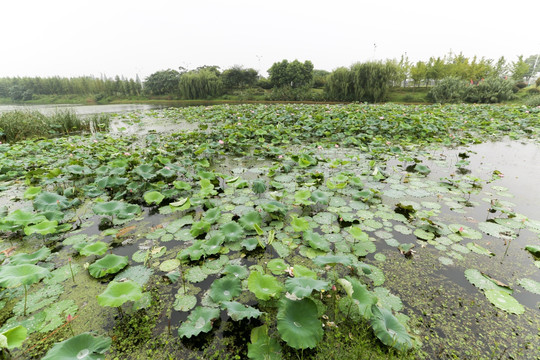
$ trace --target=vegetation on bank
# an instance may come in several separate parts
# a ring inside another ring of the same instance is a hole
[[[261,77],[257,70],[236,65],[222,71],[219,66],[205,65],[189,70],[184,68],[161,70],[150,75],[143,82],[139,79],[85,77],[67,78],[54,77],[50,78],[0,78],[0,103],[68,103],[103,104],[118,101],[132,102],[154,100],[201,100],[316,101],[361,102],[377,103],[392,101],[408,103],[413,102],[441,102],[497,103],[512,101],[524,102],[540,93],[540,80],[533,81],[540,67],[534,55],[525,59],[521,55],[515,62],[508,62],[503,56],[496,61],[489,59],[467,58],[461,54],[451,54],[444,57],[432,57],[427,61],[410,62],[406,56],[399,60],[371,61],[355,63],[348,67],[340,67],[332,71],[317,70],[309,60],[303,62],[283,60],[275,63],[268,69],[268,78]],[[405,92],[408,96],[399,96]]]

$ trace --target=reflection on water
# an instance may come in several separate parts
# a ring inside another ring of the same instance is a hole
[[[50,114],[60,110],[72,110],[80,115],[89,115],[103,113],[119,113],[140,110],[147,110],[164,107],[160,105],[138,104],[122,104],[100,105],[83,105],[62,104],[58,105],[0,105],[0,113],[9,111],[20,110],[40,111],[45,114]]]

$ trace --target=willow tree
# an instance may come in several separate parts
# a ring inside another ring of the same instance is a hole
[[[206,99],[218,96],[223,93],[223,84],[218,74],[214,71],[208,69],[202,68],[203,69],[187,72],[181,75],[179,82],[179,89],[181,97],[185,99]]]
[[[385,64],[379,61],[372,61],[370,62],[353,64],[351,67],[351,76],[354,93],[354,99],[358,101],[376,102],[380,102],[385,100],[387,96],[389,88],[389,82],[394,76],[393,72],[395,69],[387,63]]]
[[[353,99],[354,94],[352,81],[351,76],[351,71],[347,68],[341,67],[334,70],[327,78],[325,88],[325,93],[328,98],[334,100],[349,101]]]

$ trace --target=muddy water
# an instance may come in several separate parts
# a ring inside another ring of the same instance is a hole
[[[101,105],[82,105],[61,104],[57,105],[0,105],[0,113],[5,112],[18,110],[27,111],[39,111],[45,114],[51,114],[59,110],[62,111],[71,110],[80,115],[88,115],[104,113],[120,113],[139,110],[148,110],[163,107],[159,105],[137,104],[123,104]]]

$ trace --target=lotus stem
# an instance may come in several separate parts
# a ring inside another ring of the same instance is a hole
[[[71,258],[69,258],[68,261],[69,265],[72,278],[72,280],[75,284],[74,274],[72,269]]]
[[[26,316],[27,304],[27,285],[24,285],[24,291],[25,297],[24,308],[23,315]]]

